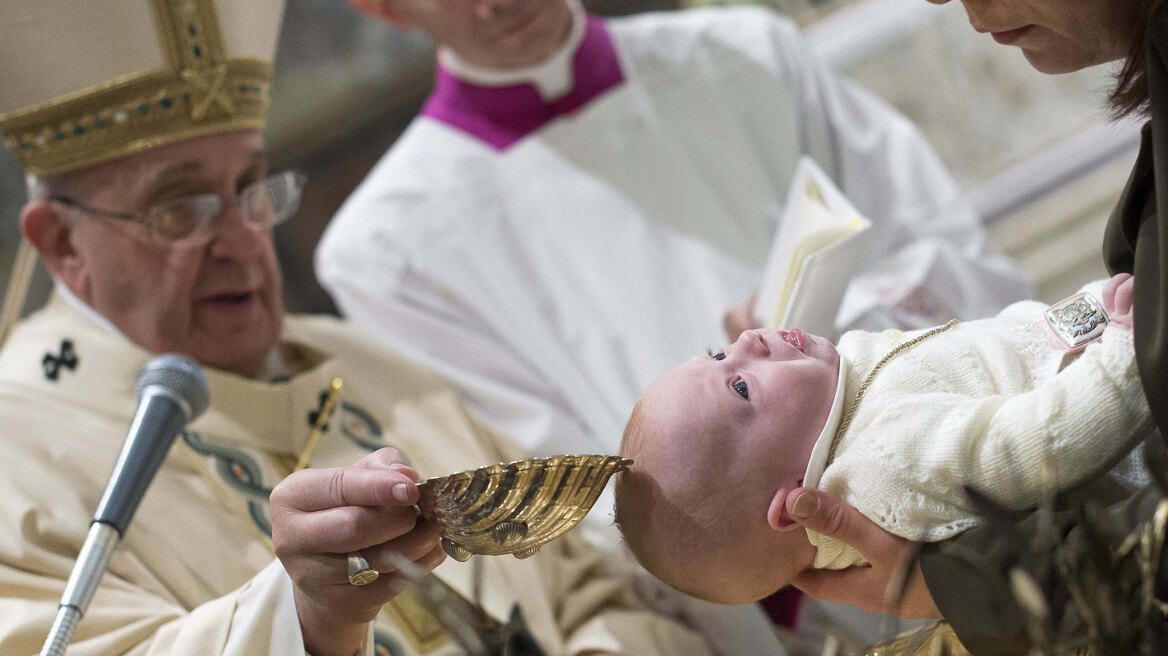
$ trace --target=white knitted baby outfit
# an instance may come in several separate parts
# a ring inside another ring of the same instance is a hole
[[[826,470],[812,462],[804,481],[848,502],[887,531],[916,541],[942,541],[980,522],[963,491],[963,485],[973,486],[1001,505],[1020,510],[1036,505],[1051,485],[1062,490],[1091,479],[1115,466],[1151,429],[1150,414],[1137,372],[1131,333],[1113,326],[1060,371],[1066,351],[1058,346],[1043,320],[1044,305],[1032,300],[1011,305],[994,318],[967,322],[924,340],[892,358],[875,376]],[[879,333],[850,332],[838,344],[847,377],[842,399],[845,409],[874,365],[898,344],[923,333],[890,330]],[[858,552],[835,539],[809,532],[809,539],[819,548],[814,567],[836,569],[865,562]],[[1054,480],[1044,480],[1044,470],[1058,474]]]

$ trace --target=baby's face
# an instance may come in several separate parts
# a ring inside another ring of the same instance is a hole
[[[839,370],[839,353],[829,340],[797,330],[789,331],[750,330],[743,332],[737,341],[710,356],[695,357],[653,383],[646,392],[646,397],[653,397],[651,421],[664,435],[681,431],[732,439],[716,447],[722,450],[732,444],[738,456],[767,457],[768,466],[774,466],[775,440],[782,441],[784,459],[800,467],[805,466],[812,446],[822,429],[834,397]]]

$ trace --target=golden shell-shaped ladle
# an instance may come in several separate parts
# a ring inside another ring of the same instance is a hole
[[[462,563],[475,554],[486,555],[514,554],[518,558],[526,558],[536,554],[542,545],[558,537],[578,524],[592,507],[612,474],[626,470],[633,461],[616,456],[589,455],[562,455],[492,465],[424,481],[418,484],[421,497],[418,505],[422,515],[436,524],[442,537],[441,543],[447,554]]]

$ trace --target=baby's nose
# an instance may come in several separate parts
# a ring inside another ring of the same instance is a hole
[[[769,356],[770,350],[760,330],[754,329],[742,332],[735,344],[738,350],[746,354],[761,357]]]

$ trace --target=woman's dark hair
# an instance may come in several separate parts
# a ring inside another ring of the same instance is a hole
[[[1114,118],[1147,112],[1150,100],[1146,74],[1146,40],[1151,14],[1166,0],[1131,0],[1125,33],[1128,37],[1128,51],[1122,67],[1116,78],[1116,82],[1107,100]]]

